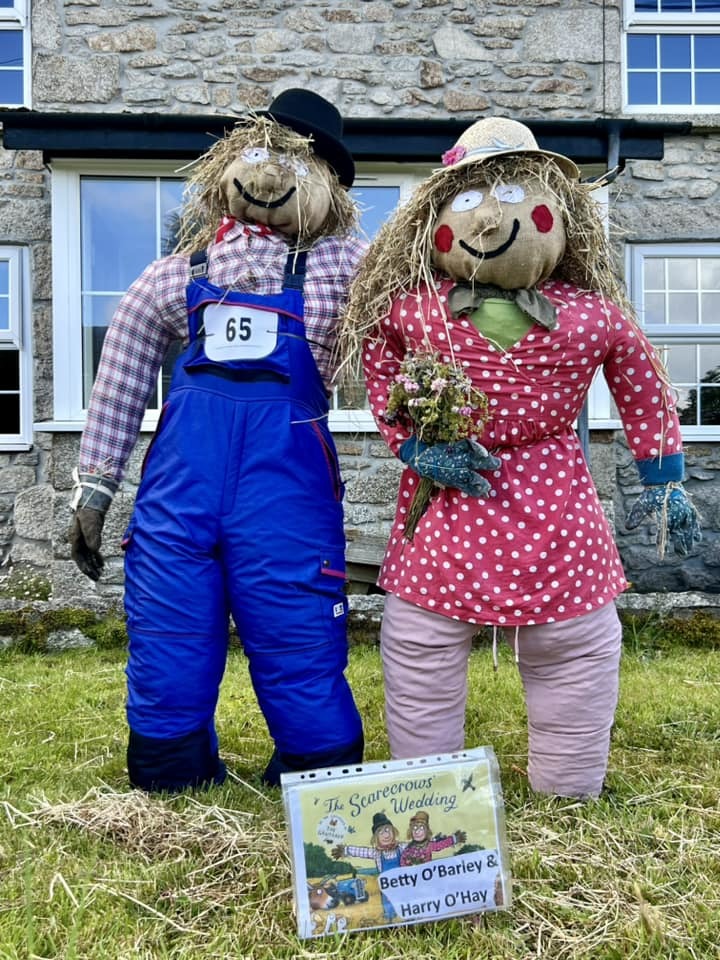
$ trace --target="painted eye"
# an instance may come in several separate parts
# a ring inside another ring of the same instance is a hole
[[[298,177],[305,177],[308,173],[308,166],[300,159],[282,155],[278,157],[279,163],[285,167],[293,170]]]
[[[482,192],[475,190],[470,190],[462,193],[455,197],[451,206],[452,211],[457,212],[462,212],[474,209],[482,203],[484,198]]]
[[[502,203],[511,203],[509,204],[520,203],[525,197],[525,191],[520,185],[510,185],[500,184],[493,189],[493,194],[498,201]]]
[[[266,148],[257,146],[246,148],[242,153],[242,159],[250,164],[256,164],[264,162],[268,160],[270,156],[269,152]]]

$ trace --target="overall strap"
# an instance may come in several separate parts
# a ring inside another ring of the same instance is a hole
[[[288,254],[285,267],[285,271],[283,285],[283,289],[297,290],[302,293],[305,278],[306,270],[307,251],[297,251],[291,250]]]
[[[208,274],[208,257],[207,250],[203,249],[195,252],[190,255],[190,276],[191,280],[196,280],[206,278]]]

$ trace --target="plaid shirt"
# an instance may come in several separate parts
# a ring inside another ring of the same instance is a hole
[[[172,255],[151,263],[123,296],[107,332],[97,375],[94,383],[80,449],[80,472],[98,473],[121,481],[128,458],[135,444],[148,401],[157,383],[158,374],[171,341],[188,339],[186,288],[189,278],[188,256]],[[332,354],[337,332],[337,320],[345,304],[348,288],[364,250],[363,242],[355,238],[324,237],[315,242],[308,257],[304,294],[306,334],[325,385],[330,386]],[[221,240],[209,246],[208,280],[217,286],[257,294],[276,294],[281,291],[288,249],[285,236],[239,222],[223,225]]]

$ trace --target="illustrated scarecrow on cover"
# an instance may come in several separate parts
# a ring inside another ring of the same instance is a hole
[[[357,209],[347,193],[354,179],[354,163],[343,142],[339,111],[317,94],[291,89],[276,98],[268,110],[242,121],[200,159],[192,177],[177,253],[150,264],[123,297],[108,331],[83,433],[73,504],[72,554],[82,571],[95,581],[102,572],[101,537],[103,521],[138,436],[141,421],[170,342],[180,339],[188,343],[177,363],[158,429],[147,455],[134,510],[125,538],[125,594],[129,639],[127,718],[129,724],[128,767],[131,783],[146,790],[174,790],[224,781],[214,718],[227,653],[229,614],[234,618],[249,663],[253,686],[276,748],[263,777],[275,785],[284,771],[361,761],[363,745],[361,722],[344,675],[347,658],[342,480],[327,421],[329,385],[337,319],[364,247],[354,236]]]
[[[700,536],[697,516],[682,487],[684,468],[679,422],[664,369],[638,325],[611,269],[608,245],[595,199],[570,159],[540,149],[527,126],[505,118],[485,118],[470,126],[443,158],[444,167],[434,173],[376,237],[354,285],[342,338],[350,370],[361,355],[371,407],[385,441],[404,463],[395,518],[378,584],[387,592],[381,637],[386,693],[386,716],[392,755],[397,759],[463,749],[468,657],[472,638],[481,624],[501,630],[514,649],[524,687],[529,723],[529,781],[541,793],[586,797],[599,795],[607,768],[610,733],[617,701],[621,630],[613,599],[628,585],[574,426],[596,371],[603,369],[645,488],[627,521],[630,528],[649,516],[658,520],[661,553],[667,538],[679,553],[687,553]]]

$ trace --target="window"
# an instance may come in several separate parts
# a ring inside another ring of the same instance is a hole
[[[0,104],[4,106],[30,106],[30,67],[31,57],[28,3],[24,0],[0,0]]]
[[[628,111],[689,113],[714,112],[720,108],[720,0],[625,0],[625,104]]]
[[[31,352],[28,345],[29,309],[29,287],[26,249],[0,245],[0,451],[29,449],[31,440]]]
[[[372,239],[384,222],[400,203],[408,199],[416,185],[429,174],[431,168],[387,167],[372,167],[365,164],[358,172],[351,193],[358,203],[361,211],[361,231],[368,240]],[[369,409],[365,389],[363,383],[352,383],[334,391],[329,423],[332,429],[339,431],[377,430],[374,419]]]
[[[181,206],[184,181],[178,170],[180,163],[154,162],[137,163],[118,176],[116,161],[82,161],[60,160],[53,162],[53,262],[55,373],[55,421],[45,428],[81,429],[107,328],[122,294],[147,264],[172,249],[171,231],[174,216]],[[389,213],[408,196],[421,175],[418,171],[382,171],[367,167],[357,178],[352,192],[362,208],[361,230],[371,238]],[[364,389],[359,384],[334,393],[330,425],[337,430],[374,430],[374,422],[366,404]],[[166,358],[156,391],[148,407],[144,429],[154,428],[180,345]]]
[[[106,332],[115,309],[125,290],[150,262],[172,250],[174,217],[181,205],[184,180],[168,163],[136,164],[131,175],[117,176],[115,162],[67,163],[57,161],[53,166],[53,236],[55,253],[53,266],[55,369],[55,420],[68,426],[82,425]],[[180,344],[168,354],[147,411],[146,428],[156,422]]]
[[[634,245],[630,250],[630,285],[632,297],[644,329],[662,356],[678,396],[678,408],[684,436],[688,439],[720,439],[720,244],[682,245]]]

